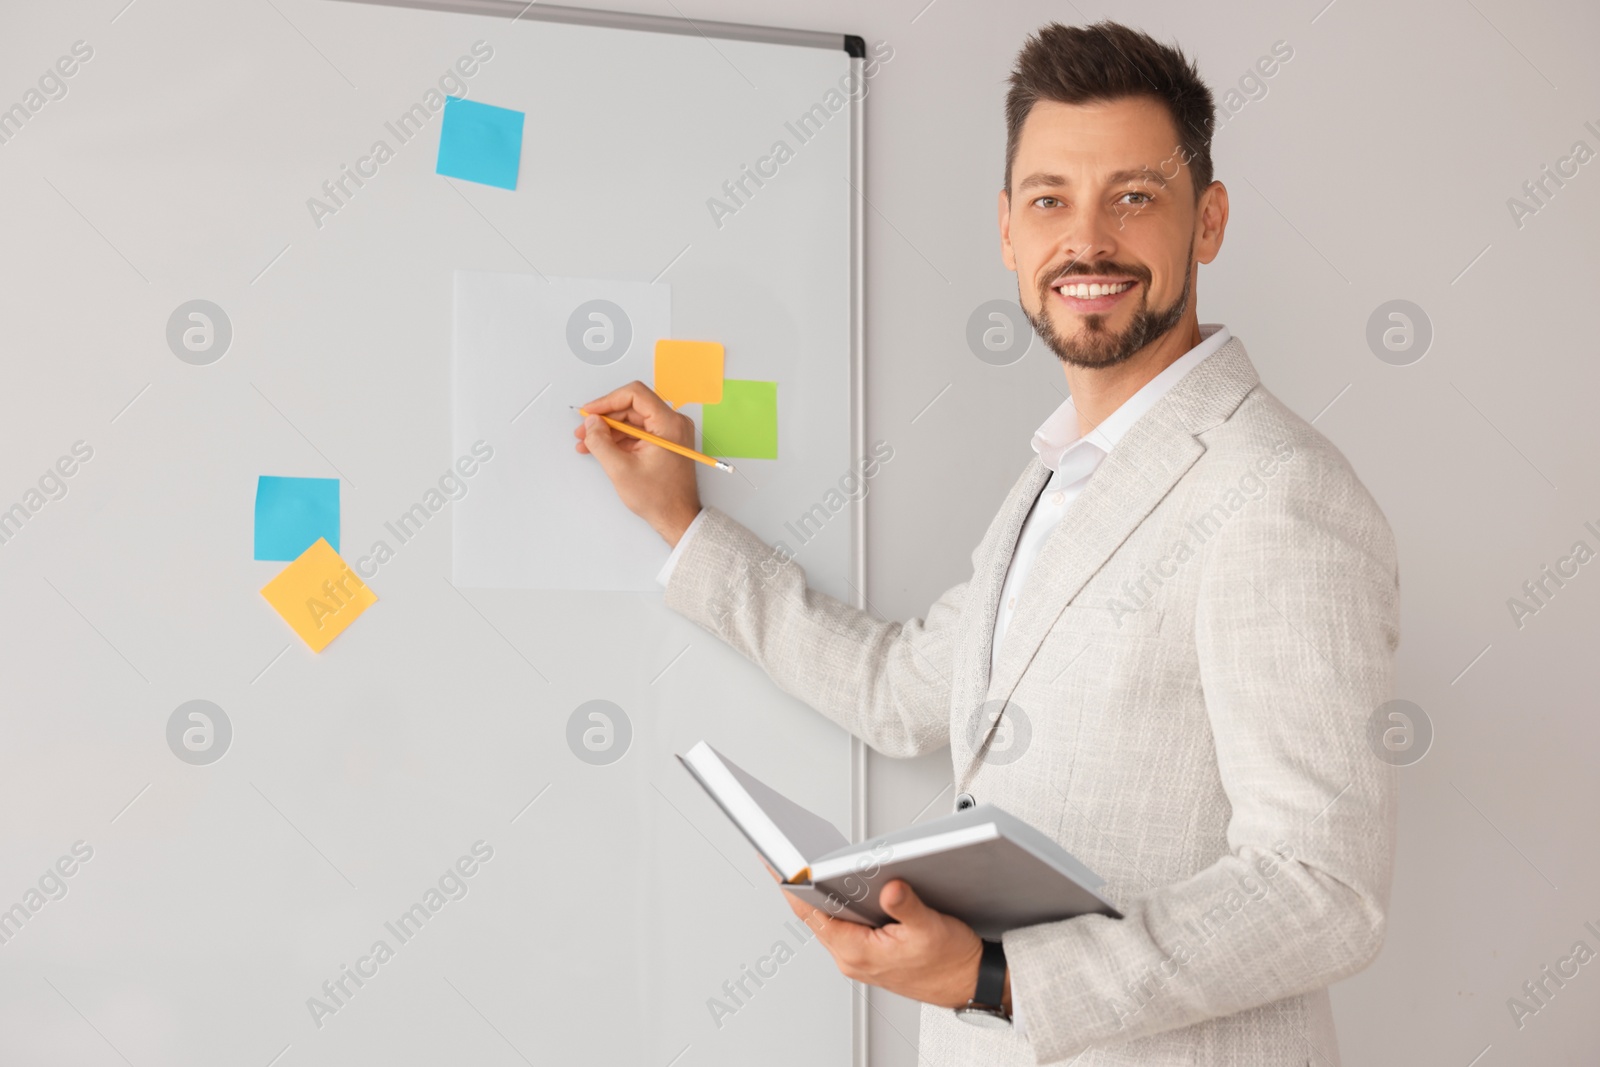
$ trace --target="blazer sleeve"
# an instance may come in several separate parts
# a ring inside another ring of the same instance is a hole
[[[1254,508],[1216,535],[1204,564],[1194,627],[1198,668],[1222,785],[1231,804],[1226,853],[1187,879],[1155,889],[1131,901],[1121,921],[1095,915],[1014,930],[1002,939],[1017,989],[1026,997],[1029,1038],[1038,1064],[1062,1061],[1092,1046],[1114,1044],[1236,1013],[1321,988],[1364,968],[1379,952],[1384,935],[1395,838],[1397,771],[1369,745],[1368,720],[1390,696],[1399,636],[1398,573],[1395,543],[1381,512],[1341,458],[1287,491],[1276,507]],[[1298,1048],[1293,1059],[1320,1057]]]
[[[747,528],[712,505],[702,510],[700,527],[676,564],[664,592],[665,604],[717,636],[765,671],[779,688],[806,703],[878,751],[899,758],[919,755],[949,744],[953,637],[969,582],[949,588],[922,618],[903,623],[885,621],[807,586],[804,570],[782,550],[769,547]]]

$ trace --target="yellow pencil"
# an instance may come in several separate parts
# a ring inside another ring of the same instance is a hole
[[[718,460],[694,450],[665,439],[624,422],[602,415],[598,415],[612,428],[640,439],[663,447],[676,453],[729,473],[735,472],[733,466],[725,461]],[[583,409],[568,405],[586,417],[589,413]]]

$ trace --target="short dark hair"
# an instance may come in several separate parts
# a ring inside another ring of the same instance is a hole
[[[1112,21],[1102,21],[1083,28],[1051,23],[1029,38],[1018,55],[1006,100],[1007,136],[1004,188],[1011,189],[1012,168],[1025,119],[1040,99],[1073,104],[1146,96],[1162,103],[1172,117],[1183,156],[1191,171],[1196,199],[1212,180],[1211,142],[1216,127],[1213,97],[1194,64],[1175,46],[1166,46],[1144,33]]]

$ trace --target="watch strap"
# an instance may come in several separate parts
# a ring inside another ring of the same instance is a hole
[[[1000,941],[984,939],[976,989],[972,999],[974,1004],[998,1007],[1002,1006],[1007,965],[1003,946]]]

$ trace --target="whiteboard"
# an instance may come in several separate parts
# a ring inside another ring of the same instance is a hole
[[[652,594],[455,587],[449,515],[436,515],[378,564],[371,547],[456,464],[450,416],[451,280],[462,270],[668,285],[673,333],[725,343],[729,376],[779,381],[779,460],[736,460],[737,475],[702,474],[702,497],[794,552],[814,588],[860,606],[862,503],[854,500],[802,545],[785,528],[838,485],[865,453],[860,414],[860,95],[800,142],[787,128],[862,65],[835,36],[615,18],[483,2],[450,11],[302,0],[243,5],[150,0],[93,16],[44,4],[12,12],[0,55],[6,70],[43,72],[81,40],[91,54],[0,148],[1,334],[8,354],[0,413],[0,505],[28,511],[0,547],[8,742],[0,750],[0,907],[23,906],[0,946],[0,1062],[69,1064],[838,1063],[857,1053],[860,1001],[818,944],[801,940],[756,857],[672,758],[702,738],[859,839],[859,745]],[[298,640],[257,591],[286,564],[252,559],[252,504],[259,474],[339,479],[341,551],[378,599],[319,655]],[[435,174],[438,115],[402,143],[386,131],[483,40],[494,49],[468,79],[470,97],[527,114],[515,192]],[[614,763],[585,762],[568,743],[573,718],[612,705],[627,715],[628,747]],[[220,358],[180,358],[168,326],[191,301],[206,300]],[[783,138],[796,150],[728,215],[706,205]],[[189,707],[221,709],[208,740],[211,763],[179,757]],[[307,206],[356,167],[333,213]],[[388,136],[390,158],[362,164]]]

